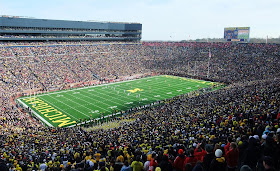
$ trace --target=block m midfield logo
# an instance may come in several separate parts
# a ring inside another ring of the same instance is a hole
[[[142,89],[136,88],[132,90],[127,90],[128,92],[135,93],[139,91],[145,91]]]

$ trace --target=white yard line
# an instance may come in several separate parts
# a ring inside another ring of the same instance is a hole
[[[42,96],[54,94],[58,94],[66,92],[75,92],[79,90],[88,89],[90,90],[95,87],[100,87],[111,86],[115,84],[122,84],[128,82],[137,81],[135,80],[141,81],[149,79],[149,80],[154,78],[159,79],[156,77],[166,77],[163,75],[159,75],[161,76],[146,77],[146,78],[130,80],[112,83],[104,84],[93,86],[77,88],[72,90],[66,90],[57,92],[53,92],[48,94],[44,94],[38,95],[36,96]],[[109,100],[113,98],[119,101],[121,100],[126,104],[129,102],[120,99],[119,98],[110,96],[110,94],[114,94],[112,93],[108,94],[106,93],[102,93],[100,92],[106,91],[107,88],[104,90],[101,89],[96,92],[94,91],[89,93],[92,95],[100,99],[101,98],[111,102],[115,104],[117,104],[121,106],[126,106],[124,105],[114,101]],[[92,105],[97,107],[98,109],[102,109],[106,111],[111,112],[110,110],[104,108],[72,95],[73,94],[67,93],[65,94],[68,95]],[[169,87],[164,87],[160,86],[163,84],[159,83],[156,83],[158,84],[152,84],[144,87],[147,87],[145,90],[149,91],[148,87],[152,87],[154,88],[159,87],[163,87],[155,90],[161,89],[165,89]],[[84,115],[85,116],[89,117],[89,115],[85,114],[78,110],[64,103],[56,98],[49,96],[52,98],[78,112]],[[95,100],[95,99],[84,94],[83,91],[80,91],[82,96],[83,96],[92,100],[94,100],[100,103],[100,102],[106,105],[107,106],[111,106],[99,100]],[[91,111],[94,109],[87,108],[85,105],[83,105],[63,96],[63,98],[64,98],[85,108]],[[146,96],[140,92],[138,93],[141,94],[141,98],[138,99],[140,99],[145,98],[143,99],[153,98],[154,100],[154,95],[152,96]],[[70,114],[68,113],[56,106],[46,100],[46,101],[54,106],[59,109],[63,111],[74,118],[77,119]],[[128,99],[128,101],[134,101],[134,100],[125,96],[121,97],[124,98]],[[178,85],[178,84],[177,83],[174,87],[172,83],[172,86],[169,86],[170,88],[177,87]],[[180,84],[184,85],[182,89],[184,90],[185,88],[184,82]],[[121,92],[126,89],[117,89]],[[135,97],[132,95],[137,95],[137,93],[133,94],[131,94],[131,97]],[[163,94],[158,94],[162,97],[166,96]],[[100,96],[96,96],[95,93],[102,95]],[[110,98],[104,98],[102,97],[106,96],[110,97]],[[156,89],[150,91],[156,92],[158,92],[154,90]],[[189,80],[193,80],[197,81],[195,79],[191,79]],[[165,97],[170,98],[168,95]],[[182,77],[176,77],[179,79]],[[26,98],[30,98],[28,97],[23,97]],[[119,93],[122,94],[123,96],[123,93]],[[205,81],[208,82],[210,81]],[[140,101],[142,100],[137,100]]]
[[[90,89],[92,88],[101,86],[102,87],[108,86],[116,84],[119,84],[127,82],[136,81],[134,80],[128,80],[126,81],[119,82],[113,83],[105,84],[94,86],[77,88],[77,89],[61,91],[57,92],[49,93],[50,94],[54,94],[66,92],[81,90],[86,89]],[[111,98],[113,98],[119,101],[120,100],[124,102],[124,104],[127,102],[115,97],[113,97],[106,93],[100,93],[104,90],[100,90],[96,93],[103,95],[103,96],[107,96]],[[101,96],[96,96],[92,93],[89,94],[91,94],[98,98],[101,98],[103,99],[119,105],[121,106],[125,106],[124,105],[114,101],[112,101],[107,98],[102,98],[103,97]],[[141,80],[153,79],[153,78],[157,79],[157,77],[165,77],[163,76],[156,76],[152,77],[148,77],[140,79]],[[156,87],[161,87],[159,83],[150,85],[148,85],[155,88]],[[127,101],[134,101],[134,99],[129,98],[125,96],[122,96],[122,98],[125,98],[129,100]],[[170,96],[161,94],[161,97],[164,97],[165,99],[170,98]],[[154,98],[155,97],[146,96],[142,94],[140,92],[138,93],[142,95],[142,97],[150,98]],[[86,103],[91,104],[98,107],[102,109],[105,109],[95,104],[90,103],[85,101]],[[88,98],[92,99],[91,97],[84,95],[84,92],[82,95]],[[161,89],[165,89],[167,87],[162,87],[164,88],[158,88],[157,90]],[[177,86],[173,86],[173,83],[171,87],[170,85],[170,88],[174,87],[178,87]],[[150,91],[156,92],[158,92],[154,89]],[[101,102],[103,101],[97,101],[100,102],[106,105],[108,104]],[[38,95],[38,96],[42,96],[47,94],[43,94],[42,95]],[[179,79],[182,77],[176,77]],[[77,103],[71,100],[69,100],[75,103]],[[194,80],[196,79],[192,79],[190,80]],[[121,89],[119,90],[123,90],[125,89]],[[76,98],[78,97],[74,97],[74,96],[72,97]],[[83,100],[79,98],[78,98],[78,99]],[[185,84],[183,83],[182,83],[183,85]],[[160,95],[160,90],[159,93]],[[104,91],[106,91],[105,89]],[[69,95],[71,96],[73,95]],[[157,100],[156,98],[155,100]],[[94,100],[96,101],[98,100]]]
[[[122,104],[114,101],[109,100],[109,98],[104,98],[101,96],[97,96],[93,94],[96,92],[92,92],[88,94],[94,95],[93,96],[98,98],[101,99],[99,98],[106,100],[104,101],[109,101],[115,104],[117,104],[121,106],[126,106]],[[98,102],[98,103],[102,103],[107,106],[111,107],[111,105],[109,105],[100,100],[96,100],[92,97],[88,96],[83,93],[81,93],[79,94],[87,98]],[[114,98],[118,100],[118,101],[122,100],[121,101],[123,100],[110,96],[105,94],[99,93],[100,94],[107,96],[111,98]],[[91,105],[95,105],[95,104],[88,102],[87,103],[93,104]],[[123,102],[125,102],[124,100]],[[101,106],[100,108],[102,108]]]
[[[42,96],[50,94],[57,94],[65,92],[74,91],[76,91],[82,89],[88,89],[93,87],[106,86],[110,85],[119,84],[127,82],[135,81],[136,80],[141,80],[139,79],[135,79],[131,80],[121,81],[119,82],[109,83],[97,85],[85,87],[76,88],[71,90],[65,90],[52,92],[45,94],[35,95],[38,96]],[[147,77],[145,78],[140,78],[143,79],[149,79],[152,77]],[[161,77],[159,76],[151,76],[154,77]],[[20,99],[25,98],[27,97],[21,97],[23,98],[18,98]]]
[[[118,101],[121,99],[114,97],[111,96],[109,95],[114,93],[107,94],[109,93],[99,93],[104,90],[97,90],[99,91],[95,93],[100,94],[107,96],[111,98],[117,99]],[[146,94],[146,97],[143,93],[142,95],[141,90],[138,94],[141,94],[141,96],[149,98],[154,98],[150,96],[148,96]],[[125,96],[122,96],[122,98],[128,99],[128,101],[130,101],[135,99],[129,98]],[[132,93],[130,97],[134,97],[132,96],[137,94],[137,93],[133,94]],[[156,87],[158,87],[153,85],[158,85],[160,84],[155,84],[150,86]],[[127,90],[125,89],[119,89],[120,91],[121,92],[124,90]],[[126,101],[120,100],[124,102],[125,102],[124,104],[127,102],[127,101]],[[149,77],[147,77],[150,79],[153,79]],[[148,90],[146,89],[145,89],[146,91]],[[163,89],[165,88],[160,88]],[[168,97],[170,96],[165,96]],[[105,89],[104,91],[106,91]],[[155,90],[154,92],[156,92]],[[119,93],[121,94],[123,93],[121,93]]]
[[[98,107],[107,111],[112,112],[108,110],[103,108],[104,107],[97,106],[99,105],[94,104],[82,99],[77,97],[78,96],[74,96],[69,93],[65,95],[73,96],[71,97],[78,99],[87,103],[88,104],[90,104]],[[79,104],[77,105],[82,106],[90,110],[91,111],[93,110],[84,106],[86,105],[83,105],[72,100],[67,98],[67,100],[72,101],[74,103]],[[98,100],[93,99],[90,97],[86,96],[81,93],[79,94],[83,96],[84,96],[91,99],[91,100],[95,100],[96,101]],[[102,101],[97,101],[99,102],[103,103],[105,105],[110,106],[107,104],[102,102]]]
[[[50,104],[55,107],[69,115],[77,120],[79,119],[75,117],[62,109],[58,107],[52,103],[42,97],[41,98],[49,104]],[[76,110],[78,112],[83,114],[84,115],[83,113],[78,110],[77,110],[74,108],[73,108],[70,106],[54,98],[50,96],[48,96],[58,101],[71,108],[72,109]]]

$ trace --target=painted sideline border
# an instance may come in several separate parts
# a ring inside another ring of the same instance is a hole
[[[35,117],[37,117],[46,124],[50,127],[55,127],[51,124],[38,114],[31,108],[30,107],[31,112],[37,116]],[[28,107],[25,103],[20,100],[22,99],[17,99],[25,108],[29,108]]]

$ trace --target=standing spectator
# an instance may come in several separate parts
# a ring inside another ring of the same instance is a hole
[[[193,167],[192,171],[204,171],[204,169],[201,161],[198,161],[194,168]]]
[[[40,170],[45,171],[47,168],[48,167],[46,163],[46,162],[45,158],[43,162],[40,166]]]
[[[240,169],[240,171],[252,171],[252,169],[247,165],[243,165]]]
[[[143,168],[143,164],[140,160],[140,156],[138,156],[140,155],[136,156],[136,161],[133,161],[131,165],[131,167],[133,170],[134,171],[139,171],[143,170],[144,166]]]
[[[236,143],[234,142],[228,142],[226,146],[224,147],[225,151],[225,154],[227,162],[227,167],[228,171],[235,171],[236,167],[237,168],[239,156],[239,151]]]
[[[269,156],[274,159],[278,158],[277,157],[276,151],[277,147],[277,146],[272,136],[268,135],[265,139],[264,143],[262,144],[263,154],[265,156]]]
[[[192,147],[189,151],[189,155],[190,156],[186,157],[184,164],[184,165],[189,164],[191,164],[192,168],[195,166],[198,160],[194,155],[194,150]]]
[[[156,160],[156,155],[154,152],[152,155],[151,163],[150,161],[149,171],[155,171],[155,167],[156,168],[158,164]]]
[[[150,155],[147,155],[147,160],[144,164],[144,171],[148,171],[149,169],[150,164],[152,156],[152,154],[148,154]]]
[[[123,166],[124,163],[122,162],[120,158],[117,158],[117,160],[114,165],[114,171],[120,171]]]
[[[132,169],[130,165],[129,166],[127,159],[124,163],[124,164],[121,169],[121,171],[132,171]]]
[[[210,165],[215,156],[213,152],[213,146],[209,144],[208,143],[205,147],[205,150],[207,154],[204,156],[203,161],[203,166],[205,171],[209,171],[210,167]]]
[[[274,167],[273,159],[269,156],[265,156],[263,160],[263,164],[265,171],[276,171],[276,169]]]
[[[5,162],[1,159],[0,160],[0,170],[3,171],[8,171],[9,170]]]
[[[174,166],[177,171],[183,171],[184,167],[184,163],[186,156],[185,157],[183,149],[179,149],[178,154],[179,154],[174,161]]]
[[[215,157],[212,161],[210,165],[210,171],[225,171],[226,169],[226,161],[224,157],[222,157],[223,153],[221,149],[217,149],[215,152]]]
[[[241,162],[242,165],[247,165],[252,169],[254,170],[256,167],[258,161],[261,156],[260,146],[257,141],[254,137],[251,137],[249,140],[249,144],[247,149],[244,151],[244,155],[240,157],[244,158],[243,159]]]
[[[194,155],[198,160],[202,162],[203,161],[203,157],[205,156],[207,152],[201,147],[201,143],[199,143],[195,149],[194,154]]]
[[[167,155],[164,155],[163,154],[162,159],[158,166],[161,168],[161,171],[171,171],[173,169],[172,165],[169,160]]]

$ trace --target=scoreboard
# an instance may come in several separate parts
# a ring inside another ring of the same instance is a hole
[[[226,39],[228,41],[240,41],[249,42],[249,39],[250,27],[226,27],[228,28],[224,28],[224,39]]]

